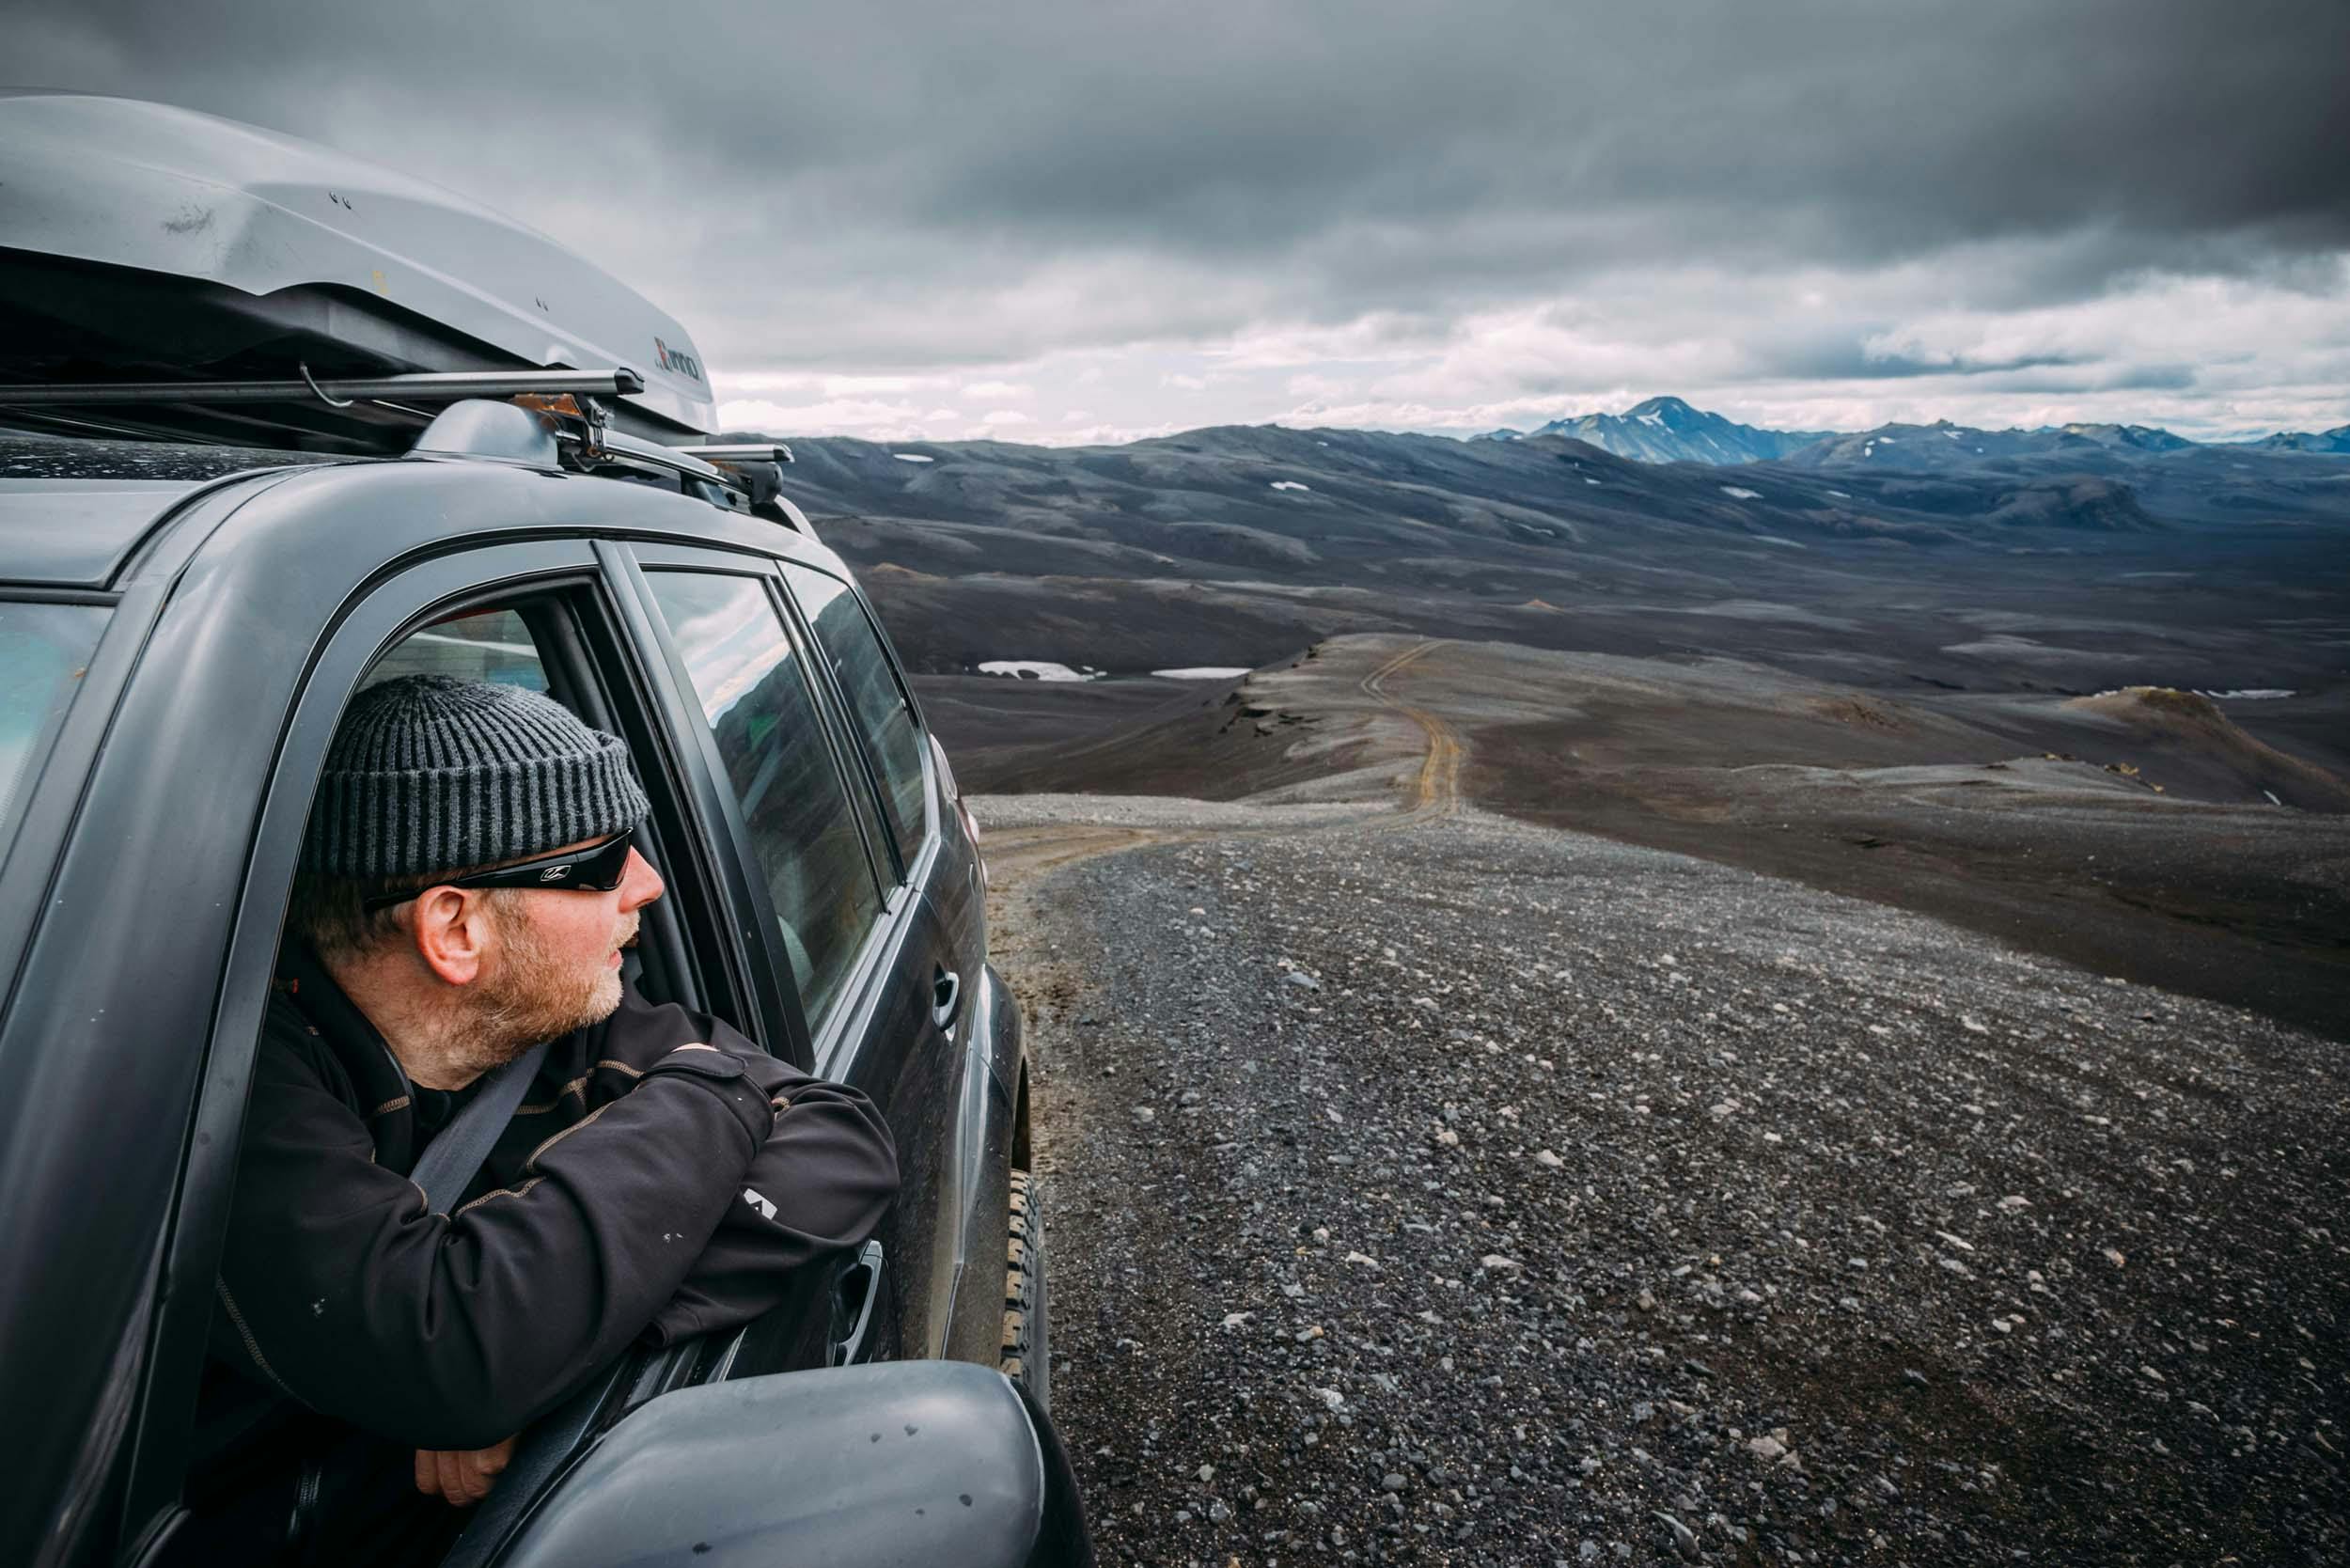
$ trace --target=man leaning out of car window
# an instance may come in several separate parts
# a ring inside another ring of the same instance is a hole
[[[781,1299],[794,1271],[864,1241],[899,1184],[891,1135],[866,1096],[796,1071],[716,1018],[647,1001],[621,979],[621,954],[664,882],[627,839],[650,810],[623,747],[545,696],[430,674],[389,681],[356,697],[333,742],[306,843],[290,931],[256,1067],[213,1319],[214,1357],[337,1425],[304,1462],[290,1529],[303,1555],[406,1557],[405,1544],[447,1534],[507,1463],[515,1435],[626,1349],[744,1324]],[[491,1071],[543,1041],[552,1047],[462,1201],[435,1213],[407,1174]]]

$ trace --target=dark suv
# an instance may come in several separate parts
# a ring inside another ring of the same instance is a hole
[[[296,858],[328,739],[352,693],[390,675],[426,669],[532,686],[627,741],[655,808],[636,844],[667,879],[630,964],[644,994],[724,1016],[777,1056],[863,1090],[888,1115],[903,1191],[877,1237],[747,1329],[583,1371],[577,1394],[533,1429],[448,1562],[1089,1561],[1082,1517],[1045,1410],[1042,1237],[1028,1184],[1027,1080],[1017,1008],[987,963],[983,868],[948,766],[856,583],[787,501],[745,501],[700,463],[558,462],[553,421],[511,401],[452,401],[407,458],[350,460],[198,445],[0,433],[0,1396],[17,1453],[0,1500],[0,1562],[175,1563],[174,1533],[239,1454],[242,1433],[206,1405],[204,1348],[247,1090]]]

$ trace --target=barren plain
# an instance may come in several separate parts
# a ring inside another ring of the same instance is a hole
[[[1108,450],[924,446],[921,465],[855,442],[804,443],[800,497],[869,585],[988,833],[996,954],[1028,1012],[1050,1240],[1056,1402],[1107,1561],[1139,1563],[2336,1562],[2350,1555],[2350,1237],[2336,1236],[2350,1200],[2350,463],[2203,449],[2078,472],[2005,457],[1941,474],[1829,464],[1639,465],[1567,440],[1470,444],[1340,431],[1213,430]],[[1101,679],[1035,682],[971,673],[993,660],[1053,661]],[[1253,666],[1245,679],[1163,680],[1175,666]]]
[[[1029,1014],[1050,1226],[1056,1414],[1076,1459],[1106,1560],[1139,1563],[2029,1562],[2333,1561],[2350,1544],[2344,1470],[2350,1248],[2334,1236],[2350,1184],[2342,1135],[2350,1100],[2338,1043],[2244,1010],[2134,983],[1952,925],[1706,860],[1500,817],[1463,795],[1483,764],[1460,694],[1490,723],[1496,651],[1407,639],[1347,638],[1213,703],[1254,742],[1308,752],[1319,773],[1230,801],[1099,794],[983,797],[998,954]],[[2185,808],[2087,761],[1989,786],[2025,798],[1985,812]],[[1756,700],[1747,673],[1716,671],[1741,703]]]

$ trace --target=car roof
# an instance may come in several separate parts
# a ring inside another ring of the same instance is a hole
[[[563,487],[563,531],[625,533],[685,543],[749,548],[845,573],[848,568],[787,502],[777,501],[790,518],[744,514],[657,485],[436,453],[387,459],[332,457],[279,450],[159,442],[61,439],[0,431],[0,598],[12,587],[56,590],[117,590],[145,544],[166,540],[158,566],[168,572],[212,531],[226,512],[195,502],[200,493],[218,494],[231,510],[260,489],[279,492],[326,549],[363,573],[379,553],[427,546],[431,541],[490,540],[529,516],[543,529],[548,481]],[[378,519],[366,527],[341,525],[358,518]]]
[[[0,430],[0,581],[56,588],[102,588],[116,577],[129,555],[156,520],[210,481],[233,474],[339,460],[274,449],[134,440],[66,438]]]
[[[53,588],[102,589],[112,580],[127,556],[159,513],[202,485],[193,480],[71,480],[0,478],[0,581]]]

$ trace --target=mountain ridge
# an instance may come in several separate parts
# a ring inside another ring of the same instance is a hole
[[[2324,431],[2283,431],[2244,440],[2200,442],[2151,425],[2089,421],[1994,431],[1937,420],[1928,424],[1890,421],[1858,431],[1786,431],[1738,423],[1668,395],[1646,400],[1619,416],[1601,413],[1570,416],[1525,431],[1501,428],[1463,438],[1470,442],[1512,442],[1542,435],[1565,435],[1631,460],[1649,463],[1693,462],[1726,467],[1759,462],[1794,461],[1813,467],[1888,459],[1904,438],[1943,436],[1963,449],[1959,456],[2043,458],[2074,449],[2085,456],[2095,448],[2118,455],[2153,455],[2201,448],[2350,456],[2350,424]]]

